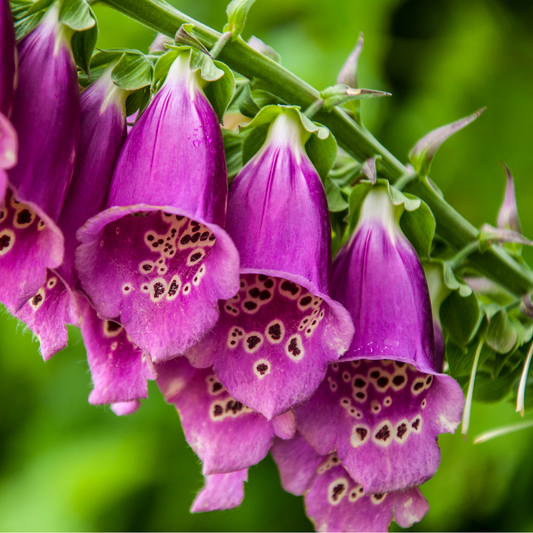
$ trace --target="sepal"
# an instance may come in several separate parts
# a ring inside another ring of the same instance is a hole
[[[248,40],[247,44],[253,49],[279,64],[281,64],[281,56],[271,47],[255,36],[251,36]]]
[[[391,93],[376,90],[360,88],[355,88],[342,84],[336,84],[338,85],[331,86],[321,91],[320,96],[324,102],[323,105],[324,110],[331,111],[334,107],[339,106],[352,101],[387,96],[391,96]]]
[[[229,4],[226,10],[228,17],[228,24],[223,30],[231,32],[231,37],[232,41],[236,40],[244,29],[245,24],[248,12],[255,0],[232,0]]]

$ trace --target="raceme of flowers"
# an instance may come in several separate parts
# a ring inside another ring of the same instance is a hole
[[[131,92],[113,83],[110,66],[80,94],[69,34],[63,30],[54,3],[34,30],[16,44],[7,0],[1,0],[0,183],[3,200],[0,215],[0,301],[37,335],[45,361],[67,345],[66,323],[81,328],[94,386],[89,398],[91,404],[110,404],[117,415],[133,414],[147,394],[147,380],[156,380],[167,401],[177,407],[187,440],[202,461],[205,486],[192,505],[193,512],[233,508],[242,502],[248,469],[272,451],[285,490],[305,497],[307,513],[319,531],[387,530],[393,518],[404,528],[422,519],[429,507],[418,487],[436,472],[439,462],[437,434],[456,431],[464,400],[459,384],[443,372],[442,350],[437,349],[427,283],[418,256],[399,226],[403,206],[392,202],[388,188],[379,181],[368,191],[353,222],[355,228],[331,265],[331,229],[324,186],[304,147],[311,137],[323,142],[325,128],[312,124],[294,107],[274,107],[263,144],[234,180],[229,192],[223,142],[218,117],[203,91],[207,83],[190,65],[191,50],[180,49],[170,67],[166,79],[128,134],[126,126],[126,100]]]

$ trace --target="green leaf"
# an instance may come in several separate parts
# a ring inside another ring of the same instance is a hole
[[[507,313],[504,309],[501,309],[490,318],[486,340],[487,344],[497,352],[502,354],[510,352],[517,342],[518,335],[516,330],[511,322]]]
[[[191,49],[190,61],[189,66],[193,72],[198,70],[203,80],[210,82],[215,81],[224,76],[226,71],[217,66],[223,64],[218,61],[215,62],[208,54],[195,49]]]
[[[431,211],[425,202],[421,202],[419,208],[412,211],[405,211],[400,220],[401,229],[414,247],[420,257],[429,257],[433,239],[435,234],[436,224],[435,219]],[[405,194],[409,199],[416,199],[413,195]]]
[[[495,403],[504,400],[511,392],[516,380],[520,375],[522,369],[518,368],[508,375],[503,377],[493,378],[490,373],[483,371],[478,371],[476,378],[473,399],[476,401],[486,403]],[[468,387],[468,379],[467,376],[457,379],[464,390]]]
[[[34,2],[26,2],[30,5],[29,9],[25,10],[24,15],[22,16],[26,17],[39,12],[47,9],[55,0],[38,0]],[[15,11],[14,14],[15,16]]]
[[[243,140],[242,136],[230,130],[224,129],[222,131],[224,143],[228,178],[231,180],[239,173],[243,166],[242,161],[242,150]]]
[[[446,354],[449,365],[449,374],[457,380],[462,376],[466,377],[467,385],[470,377],[475,356],[479,341],[478,336],[467,346],[459,346],[452,341],[448,340],[446,344]],[[484,344],[481,350],[478,364],[478,368],[494,355],[494,351],[488,346]]]
[[[341,212],[347,209],[349,205],[344,198],[338,185],[328,176],[327,176],[325,180],[325,190],[328,204],[328,208],[330,212]]]
[[[260,149],[266,140],[270,126],[270,122],[265,124],[259,124],[248,133],[243,139],[242,152],[242,160],[244,166]]]
[[[89,9],[95,21],[94,26],[84,31],[74,33],[74,34],[71,40],[71,46],[76,63],[87,76],[90,77],[90,67],[91,59],[98,37],[98,25],[96,22],[96,18],[91,8]]]
[[[21,39],[32,31],[39,23],[43,17],[44,13],[41,11],[37,13],[27,17],[16,20],[14,25],[15,29],[15,34],[17,41]]]
[[[451,340],[458,345],[465,345],[470,342],[479,327],[482,315],[477,297],[473,292],[469,296],[463,297],[457,291],[453,291],[444,301],[441,306],[440,314],[441,322],[443,327],[449,335]]]
[[[245,116],[250,118],[254,118],[259,112],[261,108],[256,102],[252,95],[252,93],[249,84],[243,86],[241,95],[239,101],[239,111]]]
[[[224,31],[231,31],[232,36],[232,40],[235,40],[241,33],[244,28],[248,12],[255,0],[232,0],[229,4],[226,11],[228,16],[228,29]]]
[[[318,135],[311,135],[305,146],[307,154],[323,181],[327,180],[329,172],[333,166],[337,155],[337,144],[334,136],[330,133],[326,138],[319,138]],[[325,130],[321,129],[321,133]]]
[[[365,180],[364,182],[358,183],[353,189],[350,195],[348,203],[349,203],[349,211],[346,217],[346,220],[349,224],[349,232],[352,233],[356,226],[359,218],[361,208],[365,198],[372,188],[373,184]]]
[[[126,115],[130,116],[135,113],[138,109],[140,113],[144,110],[150,101],[151,94],[150,87],[148,86],[134,92],[127,97],[126,102]]]
[[[171,66],[174,61],[183,50],[179,48],[171,48],[169,51],[159,57],[155,65],[152,86],[154,92],[159,89],[159,88],[164,81],[169,70]]]
[[[218,78],[207,84],[204,90],[205,94],[206,95],[218,116],[220,123],[222,123],[224,115],[232,100],[235,90],[235,80],[232,71],[224,63],[217,61],[212,61],[217,69],[223,72],[223,76]]]
[[[153,67],[151,62],[144,55],[139,52],[131,53],[126,51],[122,56],[113,69],[111,76],[113,81],[117,86],[129,91],[137,90],[152,84]]]
[[[209,52],[201,42],[192,35],[192,31],[195,25],[188,23],[190,24],[182,24],[178,30],[175,37],[175,41],[178,48],[186,48],[195,49],[209,56]]]
[[[96,20],[94,14],[85,0],[61,0],[59,14],[59,21],[75,31],[82,31],[91,28],[96,24]]]

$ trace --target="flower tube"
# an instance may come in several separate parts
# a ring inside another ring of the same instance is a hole
[[[224,229],[227,192],[227,183],[222,136],[216,115],[203,92],[199,73],[190,69],[188,52],[182,52],[172,64],[165,83],[130,132],[116,166],[105,211],[92,218],[77,234],[82,243],[77,252],[76,264],[82,285],[100,316],[117,322],[124,326],[130,338],[156,361],[166,360],[183,352],[201,338],[218,320],[217,300],[232,297],[238,290],[238,253]]]
[[[76,69],[66,27],[58,21],[58,5],[54,4],[36,28],[19,43],[18,84],[11,118],[19,139],[18,164],[8,171],[9,186],[0,216],[0,238],[4,244],[0,252],[0,299],[11,313],[16,313],[45,283],[48,269],[58,268],[63,258],[63,237],[57,223],[73,172],[79,133],[79,93]]]
[[[440,459],[436,436],[444,432],[454,432],[460,420],[464,399],[460,386],[449,376],[441,374],[442,363],[435,352],[432,314],[427,285],[419,259],[399,227],[400,206],[394,206],[385,187],[379,183],[368,194],[363,203],[355,232],[334,260],[334,295],[349,309],[356,331],[351,345],[341,362],[330,364],[326,378],[310,401],[296,409],[297,429],[319,454],[325,455],[335,450],[351,476],[363,485],[365,494],[390,492],[420,485],[436,472]]]
[[[328,362],[341,356],[349,345],[354,328],[346,310],[329,296],[331,239],[328,209],[323,185],[304,148],[311,134],[303,125],[298,111],[293,108],[279,108],[272,106],[263,112],[277,115],[260,150],[248,163],[233,182],[229,196],[227,229],[238,248],[241,258],[240,290],[236,296],[222,303],[220,321],[201,343],[191,349],[187,354],[194,366],[205,367],[214,365],[215,373],[234,398],[271,419],[309,397],[323,378]]]

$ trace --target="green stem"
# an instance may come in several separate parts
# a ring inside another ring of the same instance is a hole
[[[233,41],[228,41],[220,51],[218,58],[234,70],[251,79],[256,78],[270,92],[289,103],[306,109],[321,98],[318,91],[283,67],[249,46],[240,37]],[[328,112],[319,109],[314,118],[328,127],[341,147],[358,161],[363,162],[372,156],[381,155],[380,172],[393,183],[407,172],[406,168],[362,126],[358,124],[339,108],[335,108]],[[192,34],[211,50],[222,34],[182,13],[163,0],[107,0],[108,4],[123,13],[163,34],[173,37],[182,24],[191,22],[194,26]],[[438,235],[456,250],[460,250],[477,238],[478,230],[458,213],[423,179],[406,184],[406,190],[416,195],[428,204],[436,219]],[[533,288],[533,272],[527,266],[519,264],[500,248],[492,246],[482,254],[478,252],[471,255],[470,259],[481,273],[520,296]]]
[[[213,59],[216,59],[219,55],[221,51],[227,43],[231,37],[232,36],[231,32],[228,31],[220,36],[220,37],[213,46],[210,51],[210,55],[211,55]]]
[[[474,241],[466,245],[463,249],[462,249],[451,259],[447,262],[449,267],[453,270],[462,265],[462,264],[466,258],[479,249],[480,245],[480,241]]]

